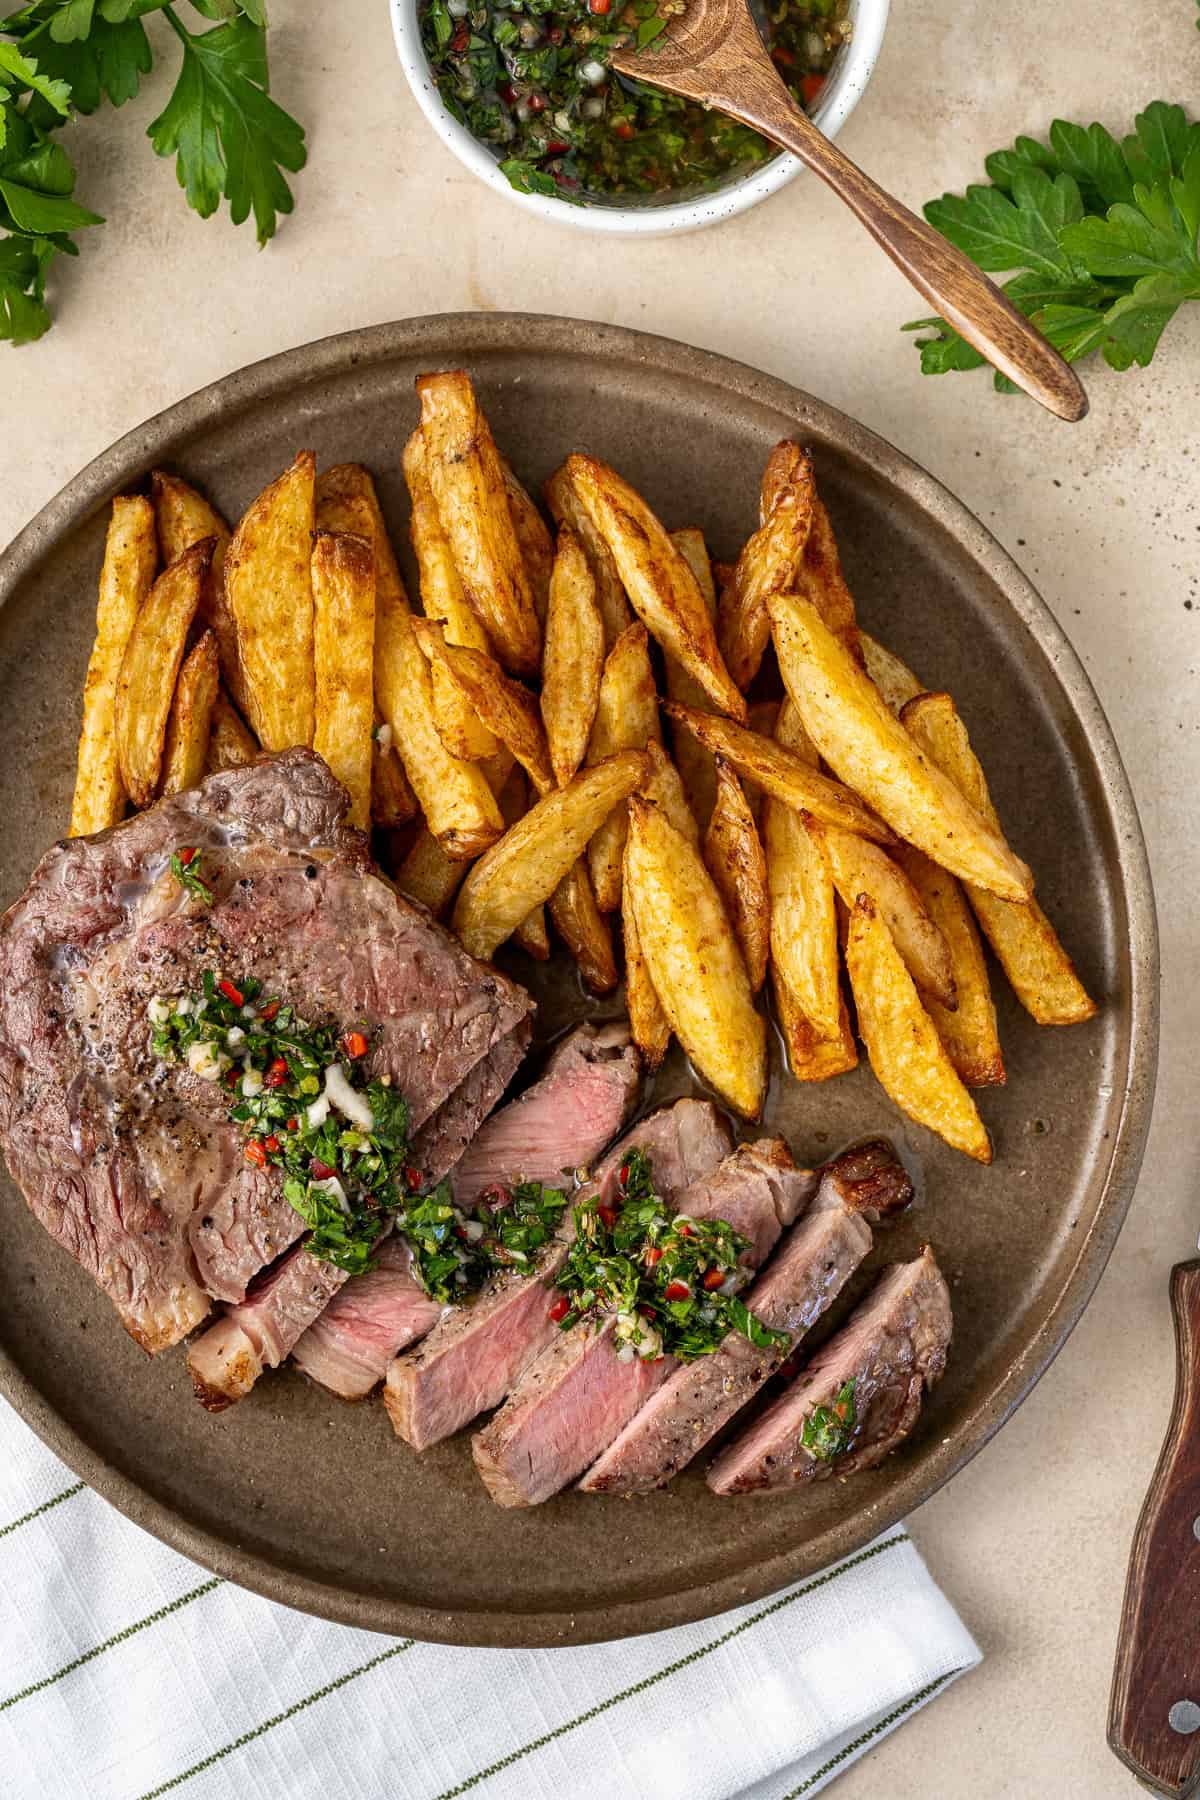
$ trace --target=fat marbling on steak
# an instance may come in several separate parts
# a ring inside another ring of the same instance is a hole
[[[349,798],[319,757],[299,748],[215,776],[106,832],[58,844],[41,860],[26,891],[0,922],[0,1140],[12,1174],[42,1225],[106,1290],[128,1330],[150,1352],[176,1342],[203,1320],[215,1299],[240,1303],[255,1275],[297,1240],[302,1229],[274,1171],[258,1172],[247,1163],[223,1093],[182,1066],[164,1066],[153,1057],[146,1008],[150,998],[199,989],[205,969],[217,968],[235,980],[252,975],[314,1022],[363,1023],[371,1027],[370,1075],[388,1075],[407,1100],[417,1135],[496,1045],[521,1028],[533,1005],[523,990],[476,960],[375,872],[361,835],[342,824]],[[196,845],[213,907],[187,895],[168,870],[173,851]]]

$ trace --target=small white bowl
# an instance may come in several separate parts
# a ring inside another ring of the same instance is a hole
[[[525,210],[562,225],[617,236],[652,236],[703,228],[739,214],[788,184],[804,165],[787,153],[713,191],[676,201],[648,202],[633,206],[599,205],[575,206],[548,196],[520,194],[512,188],[491,152],[446,110],[435,86],[421,40],[418,12],[420,0],[390,0],[394,36],[399,57],[415,98],[433,129],[458,159],[491,188]],[[835,136],[864,93],[879,54],[889,11],[889,0],[850,0],[849,15],[853,28],[850,39],[839,52],[811,117],[828,138]]]

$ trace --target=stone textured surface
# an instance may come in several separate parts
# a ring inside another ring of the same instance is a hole
[[[1200,974],[1190,903],[1200,872],[1193,797],[1200,771],[1195,698],[1200,610],[1200,499],[1191,444],[1200,317],[1177,322],[1147,374],[1091,374],[1092,415],[1073,430],[989,391],[982,377],[922,381],[897,324],[922,309],[832,200],[807,179],[719,232],[670,242],[608,244],[534,224],[486,194],[430,138],[398,75],[383,0],[318,9],[276,0],[272,47],[276,91],[310,125],[311,167],[297,182],[298,212],[261,257],[246,233],[196,221],[140,137],[157,97],[77,127],[82,199],[111,218],[59,284],[59,322],[43,344],[3,358],[9,454],[0,501],[0,540],[12,534],[84,461],[156,409],[236,366],[318,335],[405,314],[473,307],[547,310],[643,327],[729,353],[814,391],[883,433],[949,483],[1015,554],[1071,634],[1101,695],[1130,769],[1150,844],[1161,908],[1165,1016],[1157,1119],[1135,1209],[1096,1299],[1055,1367],[998,1440],[912,1522],[916,1539],[988,1652],[986,1664],[843,1778],[839,1793],[1003,1800],[1041,1793],[1115,1800],[1135,1790],[1103,1745],[1107,1685],[1128,1542],[1169,1411],[1172,1359],[1165,1281],[1171,1261],[1190,1252],[1200,1217],[1188,1011]],[[1146,99],[1195,94],[1200,48],[1189,0],[1157,0],[1107,15],[1100,34],[1086,0],[997,11],[982,0],[897,0],[876,80],[842,142],[912,203],[977,176],[983,152],[1061,114],[1122,128]]]

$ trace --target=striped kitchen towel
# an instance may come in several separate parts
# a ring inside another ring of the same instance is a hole
[[[0,1401],[0,1793],[13,1800],[397,1800],[568,1800],[599,1793],[607,1800],[796,1800],[815,1793],[979,1659],[979,1651],[900,1528],[831,1569],[770,1599],[696,1625],[610,1644],[529,1652],[463,1650],[385,1637],[312,1619],[220,1581],[135,1527],[76,1479]]]

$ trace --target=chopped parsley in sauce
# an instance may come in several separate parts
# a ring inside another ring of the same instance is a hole
[[[666,14],[684,10],[680,0],[421,0],[422,39],[439,93],[447,109],[494,153],[514,188],[573,201],[702,190],[779,154],[761,135],[722,114],[618,75],[608,68],[610,54],[621,47],[645,47],[666,28]],[[839,46],[849,34],[846,0],[767,0],[764,29],[776,67],[800,106],[810,107],[818,97]]]
[[[575,1238],[557,1283],[560,1293],[550,1313],[564,1331],[585,1320],[598,1326],[613,1315],[619,1358],[628,1361],[672,1355],[684,1363],[715,1352],[729,1332],[738,1332],[762,1347],[786,1343],[787,1335],[769,1330],[747,1308],[737,1293],[751,1277],[739,1260],[748,1243],[727,1221],[671,1214],[655,1191],[650,1160],[636,1149],[622,1163],[618,1179],[620,1202],[615,1209],[593,1198],[574,1210]]]
[[[822,1461],[833,1461],[845,1454],[850,1446],[857,1421],[855,1398],[856,1378],[852,1378],[844,1384],[830,1407],[818,1406],[805,1421],[801,1436],[801,1444],[812,1456]]]

